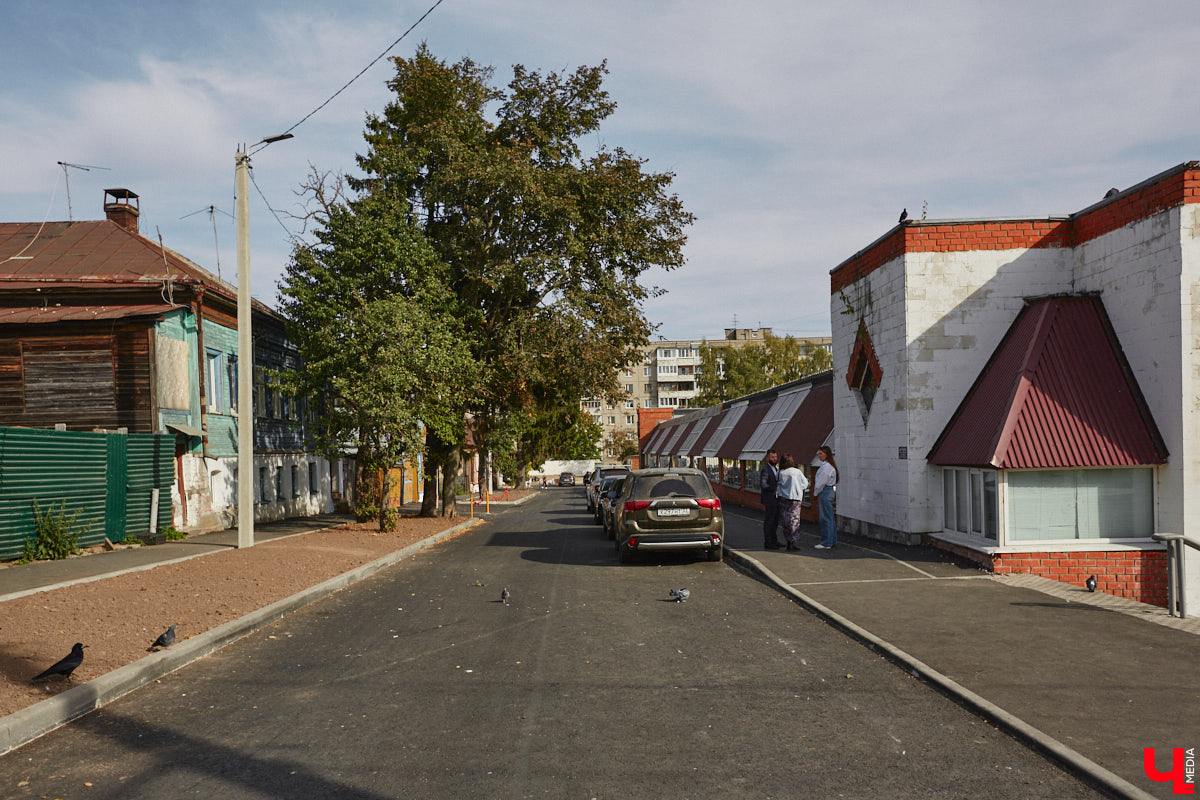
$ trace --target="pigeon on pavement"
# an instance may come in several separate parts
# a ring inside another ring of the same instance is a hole
[[[1095,575],[1090,575],[1087,579],[1085,583],[1086,587],[1089,592],[1095,592],[1097,585],[1097,580]]]
[[[510,604],[509,603],[510,593],[507,587],[502,589],[501,596],[501,602],[506,605]]]
[[[83,649],[87,646],[81,643],[75,643],[68,655],[30,680],[35,682],[54,675],[61,675],[68,680],[72,672],[81,664],[83,657]]]
[[[669,595],[677,602],[685,602],[690,596],[690,590],[686,588],[682,588],[680,589],[674,589],[670,590]]]
[[[166,631],[161,634],[147,650],[147,652],[152,652],[159,648],[168,648],[175,640],[176,636],[175,632],[176,624],[172,623]]]

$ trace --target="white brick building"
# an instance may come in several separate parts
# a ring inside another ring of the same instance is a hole
[[[1010,529],[1015,492],[1009,485],[1012,473],[995,464],[973,464],[984,492],[993,479],[995,499],[981,494],[976,505],[996,510],[993,539],[948,521],[944,467],[926,460],[1022,310],[1033,299],[1051,296],[1097,296],[1125,361],[1166,449],[1165,464],[1137,463],[1137,468],[1152,471],[1153,531],[1186,533],[1200,530],[1200,498],[1200,450],[1197,426],[1200,402],[1200,163],[1179,166],[1065,217],[910,222],[900,225],[831,271],[831,309],[835,381],[835,450],[842,477],[838,492],[839,526],[844,530],[906,542],[928,540],[980,560],[999,571],[1033,571],[1076,583],[1096,573],[1109,592],[1165,603],[1165,563],[1161,545],[1145,537],[1097,538],[1081,525],[1074,541],[1019,542]],[[1200,592],[1200,568],[1190,569],[1189,583]],[[1054,469],[1094,466],[1054,464]],[[1051,444],[1053,433],[1038,434]]]

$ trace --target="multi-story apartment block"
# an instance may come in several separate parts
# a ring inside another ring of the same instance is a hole
[[[642,347],[643,358],[641,362],[620,370],[618,382],[626,398],[613,404],[597,399],[585,399],[581,405],[602,426],[601,449],[603,458],[616,457],[609,446],[615,436],[627,434],[637,441],[637,409],[642,408],[689,408],[698,394],[698,376],[700,369],[700,347],[705,344],[714,347],[740,347],[762,343],[773,332],[770,327],[759,328],[726,328],[722,339],[702,340],[659,340]],[[801,340],[810,346],[830,349],[832,341],[830,337],[808,337]]]

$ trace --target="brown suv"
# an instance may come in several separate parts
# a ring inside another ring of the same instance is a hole
[[[626,479],[619,497],[614,500],[616,511],[613,527],[616,534],[616,547],[619,562],[626,563],[635,552],[694,550],[704,552],[710,561],[721,561],[723,554],[724,526],[720,500],[714,492],[707,476],[699,470],[688,468],[658,468],[633,471]]]

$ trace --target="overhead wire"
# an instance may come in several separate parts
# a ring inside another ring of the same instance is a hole
[[[435,10],[445,0],[437,0],[416,21],[376,57],[327,99],[277,137],[272,137],[272,141],[262,141],[246,155],[250,155],[259,151],[280,138],[286,137],[293,131],[325,107],[384,57]],[[249,168],[248,173],[251,181],[269,211],[294,244],[303,244],[283,223],[254,178],[253,169]]]
[[[1,261],[0,264],[13,260],[21,259],[24,253],[36,242],[45,226],[52,209],[57,190],[58,178],[56,173],[56,180],[52,192],[52,196],[45,215],[41,224],[29,243],[17,253]]]
[[[287,228],[278,215],[277,211],[272,207],[259,186],[254,176],[253,168],[247,170],[250,179],[256,190],[267,208],[278,223],[294,244],[299,245],[303,243]]]
[[[331,102],[384,57],[441,4],[445,0],[437,0],[424,14],[382,52],[326,100],[281,134],[283,135],[289,134]],[[261,143],[260,150],[269,143]]]

